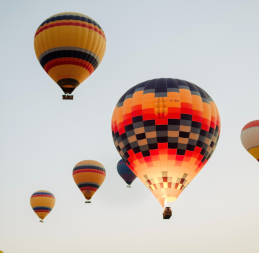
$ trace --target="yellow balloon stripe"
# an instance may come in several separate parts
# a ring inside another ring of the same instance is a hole
[[[46,51],[53,48],[64,47],[78,47],[83,49],[90,50],[98,56],[101,61],[104,54],[104,47],[106,43],[104,38],[98,33],[90,29],[76,26],[66,26],[62,26],[52,27],[44,31],[37,35],[34,41],[34,45],[37,58],[39,59],[39,56]]]
[[[69,78],[75,79],[79,81],[79,83],[81,83],[87,78],[91,75],[90,74],[85,68],[75,65],[58,65],[49,70],[48,74],[56,83],[60,80],[62,79]]]
[[[254,147],[248,150],[248,151],[255,159],[259,161],[259,147]]]

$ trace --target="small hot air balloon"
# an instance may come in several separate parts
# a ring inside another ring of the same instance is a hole
[[[105,178],[106,174],[106,172],[104,166],[100,163],[94,160],[85,160],[76,164],[73,170],[73,177],[75,182],[80,190],[87,200],[90,200],[95,193],[102,184]],[[87,201],[84,203],[91,203],[91,201]]]
[[[41,219],[40,222],[43,222],[43,219],[50,213],[53,208],[55,204],[55,199],[54,195],[50,192],[45,190],[41,190],[34,193],[33,194],[30,199],[31,206],[36,214]]]
[[[117,166],[117,170],[119,174],[124,180],[128,185],[129,186],[126,186],[130,188],[133,181],[135,180],[136,176],[130,169],[122,159],[118,162]]]
[[[254,120],[245,125],[241,132],[241,141],[245,149],[259,162],[259,120]]]
[[[4,253],[4,252],[0,250],[0,253]]]
[[[60,87],[64,92],[63,99],[73,99],[72,92],[77,87],[94,72],[104,57],[106,46],[106,38],[102,29],[96,21],[85,15],[73,12],[66,12],[54,15],[45,20],[38,28],[35,34],[34,41],[34,47],[37,58],[41,65],[47,73]]]
[[[196,85],[186,81],[168,78],[162,79],[155,79],[143,82],[131,88],[120,98],[114,110],[112,118],[112,134],[115,146],[123,159],[136,176],[147,186],[163,207],[166,199],[169,202],[176,200],[181,193],[200,171],[210,158],[215,150],[219,138],[220,130],[220,117],[216,106],[212,98],[202,89]]]

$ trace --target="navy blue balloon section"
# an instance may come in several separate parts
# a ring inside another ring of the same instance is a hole
[[[130,184],[135,180],[136,176],[129,168],[122,159],[118,162],[117,166],[117,170],[119,174],[124,180],[128,185],[132,185]]]

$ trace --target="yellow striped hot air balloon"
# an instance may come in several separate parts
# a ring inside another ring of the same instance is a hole
[[[106,172],[104,166],[100,163],[94,160],[85,160],[76,164],[73,170],[73,177],[75,182],[80,190],[87,200],[90,200],[95,193],[102,184],[105,178],[106,174]],[[86,201],[86,203],[90,203],[92,201]]]
[[[41,219],[40,222],[43,222],[43,219],[50,213],[53,208],[55,204],[55,199],[54,195],[50,192],[45,190],[40,190],[34,193],[33,193],[30,200],[31,206],[36,214]]]
[[[245,149],[258,161],[259,161],[259,120],[255,120],[250,122],[244,126],[241,132],[241,141]]]
[[[72,99],[74,96],[69,96],[77,86],[78,86],[93,73],[103,59],[106,48],[106,38],[104,32],[97,22],[88,16],[79,13],[71,12],[66,12],[54,15],[45,20],[38,28],[35,34],[34,43],[34,47],[37,58],[44,69],[51,78],[59,85],[66,95],[63,96],[63,99]]]

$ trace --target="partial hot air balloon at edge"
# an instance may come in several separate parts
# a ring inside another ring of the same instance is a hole
[[[117,150],[120,155],[137,177],[144,183],[157,199],[163,208],[166,199],[169,202],[175,201],[183,191],[205,165],[212,155],[217,145],[220,133],[220,118],[217,107],[213,100],[203,89],[192,83],[182,80],[166,78],[145,81],[129,89],[119,100],[114,110],[112,117],[112,134],[114,143]]]
[[[104,56],[106,48],[106,38],[104,32],[97,22],[88,16],[80,13],[70,12],[56,14],[45,20],[38,28],[35,34],[34,41],[34,47],[37,58],[45,72],[58,84],[65,94],[62,99],[73,99],[72,92],[97,69]]]
[[[122,159],[120,160],[119,161],[117,165],[117,170],[119,174],[128,185],[126,186],[130,188],[132,183],[136,178],[136,176],[127,165]]]
[[[100,163],[94,160],[84,160],[76,164],[73,170],[73,177],[75,182],[82,193],[87,200],[85,203],[91,203],[91,201],[89,201],[96,192],[98,189],[102,184],[104,180],[106,175],[106,171],[103,165]]]
[[[241,140],[242,144],[247,151],[259,162],[259,120],[255,120],[246,124],[243,128],[241,132]]]
[[[54,195],[50,192],[45,190],[39,190],[32,194],[31,198],[30,199],[30,203],[32,208],[39,218],[41,219],[40,222],[43,222],[44,218],[51,212],[55,204],[55,199]]]

